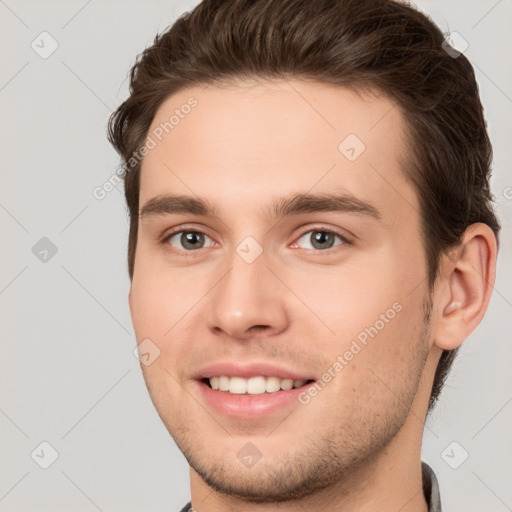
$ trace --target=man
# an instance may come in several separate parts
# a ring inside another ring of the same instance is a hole
[[[131,218],[128,262],[132,283],[129,300],[137,340],[146,353],[159,355],[141,365],[149,393],[161,418],[190,465],[191,502],[182,511],[388,511],[441,511],[438,483],[432,470],[419,459],[425,418],[435,404],[457,349],[481,321],[488,305],[494,281],[499,225],[492,208],[489,186],[491,150],[473,70],[466,58],[447,46],[439,29],[426,17],[406,4],[390,0],[265,0],[205,1],[181,17],[142,54],[132,71],[130,95],[110,119],[109,138],[124,160],[126,196]]]

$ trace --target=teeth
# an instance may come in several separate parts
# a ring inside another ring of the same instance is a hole
[[[258,376],[247,379],[246,384],[246,390],[248,394],[263,394],[266,390],[266,380],[264,377]],[[231,384],[230,386],[230,393],[231,391]]]
[[[219,376],[208,379],[213,390],[227,391],[232,394],[246,394],[257,395],[265,393],[273,393],[282,390],[290,390],[304,385],[306,380],[281,379],[276,377],[255,376],[248,379],[237,377]]]
[[[280,379],[276,377],[268,377],[266,380],[266,389],[265,389],[267,393],[270,393],[278,391],[281,389],[281,379]]]
[[[247,391],[247,380],[243,378],[239,377],[231,377],[229,384],[229,392],[233,394],[245,394]]]

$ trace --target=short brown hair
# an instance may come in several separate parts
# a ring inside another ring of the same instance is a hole
[[[108,129],[109,140],[121,156],[125,166],[144,143],[157,109],[169,96],[186,87],[210,84],[221,84],[230,80],[260,78],[264,79],[293,77],[351,88],[380,91],[395,102],[402,112],[407,129],[409,167],[404,171],[414,184],[419,198],[429,289],[433,289],[438,273],[440,255],[458,244],[466,228],[473,223],[482,222],[490,226],[498,239],[500,226],[493,210],[489,181],[492,152],[473,68],[465,56],[448,52],[443,33],[428,17],[406,3],[392,0],[205,0],[191,12],[186,12],[167,30],[156,36],[153,44],[138,56],[130,75],[130,95],[110,117]],[[129,273],[132,279],[137,241],[140,173],[140,161],[125,174],[125,194],[130,216],[128,259]],[[436,402],[456,353],[443,351],[436,373],[429,405],[429,411]]]

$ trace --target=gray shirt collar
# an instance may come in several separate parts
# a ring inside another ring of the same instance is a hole
[[[429,512],[442,512],[439,487],[438,481],[436,476],[434,472],[429,465],[422,461],[422,468],[423,490],[427,503],[429,507]]]

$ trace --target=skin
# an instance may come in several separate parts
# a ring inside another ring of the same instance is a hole
[[[151,365],[141,365],[149,393],[160,417],[189,462],[192,504],[197,511],[279,511],[323,510],[351,512],[428,510],[421,488],[420,449],[428,401],[436,366],[442,350],[457,348],[478,325],[487,308],[495,274],[496,242],[491,230],[483,224],[472,224],[464,235],[461,246],[442,258],[440,276],[431,295],[428,288],[417,193],[402,171],[405,158],[403,117],[388,97],[298,80],[234,82],[227,85],[189,88],[172,95],[159,107],[150,132],[193,96],[199,104],[143,159],[139,205],[170,193],[205,198],[218,209],[218,216],[202,216],[190,213],[149,215],[140,218],[133,281],[128,301],[138,342],[150,337],[161,353]],[[236,419],[214,412],[199,394],[192,377],[204,364],[221,360],[270,362],[320,378],[365,327],[371,326],[397,301],[403,308],[306,406],[299,403],[258,420]],[[353,212],[317,212],[272,218],[271,201],[297,192],[350,194],[373,205],[380,212],[381,220]],[[366,150],[352,163],[338,149],[338,144],[351,132],[364,142]],[[253,236],[264,252],[250,265],[235,250],[246,236]],[[347,243],[337,238],[332,249],[316,248],[310,236],[325,229],[347,234]],[[165,238],[174,227],[207,234],[194,250],[183,246],[179,237]],[[241,463],[236,453],[249,441],[261,452],[261,459],[250,468]]]

